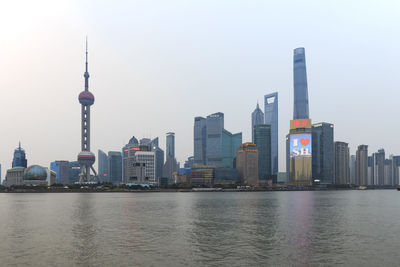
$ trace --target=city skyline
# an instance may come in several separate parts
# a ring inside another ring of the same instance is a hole
[[[399,98],[398,83],[394,68],[398,59],[397,47],[400,42],[389,34],[380,33],[388,49],[379,53],[369,53],[377,44],[369,39],[361,26],[353,25],[365,46],[360,48],[354,36],[345,47],[333,40],[337,33],[328,30],[326,34],[333,34],[330,44],[311,38],[306,32],[282,43],[270,44],[256,34],[249,33],[245,48],[239,47],[243,42],[228,47],[228,51],[224,51],[228,43],[219,44],[204,41],[194,47],[194,51],[216,49],[211,54],[201,53],[205,59],[199,63],[200,57],[190,56],[193,51],[179,46],[180,52],[171,47],[171,40],[164,46],[158,46],[156,40],[145,41],[146,32],[122,28],[131,36],[139,34],[140,43],[130,52],[133,39],[123,39],[123,33],[100,32],[94,24],[95,18],[91,17],[69,27],[65,21],[67,16],[61,9],[56,9],[55,14],[62,14],[55,24],[62,27],[56,30],[49,26],[41,28],[43,21],[34,20],[27,30],[19,24],[6,43],[4,51],[0,52],[5,64],[1,64],[2,77],[0,83],[6,96],[0,106],[4,128],[1,144],[0,162],[3,168],[2,178],[11,165],[13,152],[20,139],[30,162],[48,167],[53,160],[75,160],[80,141],[79,108],[76,97],[82,89],[83,38],[87,33],[91,41],[91,72],[96,78],[90,83],[97,100],[92,117],[92,134],[96,136],[90,150],[119,151],[132,135],[139,137],[160,137],[160,147],[165,149],[164,134],[170,131],[176,132],[176,157],[182,164],[188,156],[193,156],[193,117],[223,111],[226,119],[225,126],[232,132],[243,132],[243,142],[251,141],[249,115],[254,108],[254,103],[265,95],[275,91],[279,93],[279,171],[285,171],[285,135],[288,131],[288,122],[292,114],[293,92],[291,68],[291,53],[294,48],[304,46],[307,51],[307,64],[308,86],[313,122],[328,121],[335,125],[335,139],[349,143],[351,155],[355,155],[357,145],[367,144],[371,152],[383,147],[387,155],[400,153],[400,147],[395,134],[400,128],[394,123],[398,107],[395,101]],[[254,13],[261,19],[261,14],[254,5],[244,12],[242,18],[248,27],[255,24],[248,15]],[[146,106],[136,105],[143,98],[154,99],[155,104],[147,107],[154,110],[149,113],[140,113]],[[390,27],[389,20],[399,21],[389,14],[386,19],[379,22],[375,29],[383,28],[398,31]],[[211,34],[217,34],[231,28],[211,14],[211,18],[220,22]],[[362,9],[358,19],[368,25],[367,15],[372,6],[368,5]],[[231,4],[226,18],[232,20],[231,13],[239,10],[238,4]],[[172,28],[172,34],[182,33],[189,29]],[[175,9],[178,14],[178,20],[189,19],[188,14],[181,14]],[[235,39],[246,34],[240,30],[234,35],[227,35]],[[156,26],[151,25],[156,28],[154,36],[166,38]],[[153,14],[144,3],[140,10]],[[256,58],[248,47],[253,47],[260,56]],[[189,14],[196,12],[190,4],[186,8]],[[226,68],[222,79],[214,75]],[[177,27],[167,14],[162,17]],[[201,27],[196,27],[201,37],[205,37]],[[171,64],[178,67],[176,71],[168,71]],[[294,32],[288,28],[283,27],[287,35]],[[379,127],[371,127],[371,123],[379,121]],[[111,11],[126,14],[117,7]],[[187,41],[195,41],[199,36],[192,36]],[[96,9],[93,16],[98,16],[101,11]],[[116,20],[115,26],[122,25],[122,21]],[[177,58],[166,65],[171,56]],[[369,73],[372,62],[374,75]],[[35,40],[32,46],[26,46],[31,40]],[[115,114],[121,114],[121,119],[115,119]],[[379,90],[380,99],[373,93]],[[379,11],[388,9],[387,3]],[[344,12],[345,21],[351,19]],[[145,51],[144,44],[152,44]],[[207,71],[203,70],[205,66],[212,67]],[[381,139],[381,129],[386,129]],[[65,3],[68,13],[71,7]],[[278,35],[272,29],[266,31]],[[159,11],[168,7],[161,5]],[[121,50],[112,49],[121,45]],[[75,14],[82,19],[83,14]],[[350,64],[342,64],[345,59]],[[278,4],[279,11],[284,8]],[[251,69],[247,71],[238,66]],[[352,114],[357,120],[347,115]],[[159,58],[149,55],[156,54]]]

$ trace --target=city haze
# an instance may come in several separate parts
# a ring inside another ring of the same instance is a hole
[[[293,48],[305,46],[307,68],[310,117],[313,122],[327,121],[335,124],[335,140],[349,142],[351,154],[355,154],[356,147],[361,144],[369,144],[369,154],[383,147],[387,154],[400,154],[400,143],[397,139],[400,126],[398,122],[400,91],[398,70],[400,39],[400,4],[396,1],[255,1],[165,1],[56,1],[10,1],[3,4],[0,13],[1,32],[0,53],[0,86],[2,94],[0,102],[2,178],[12,162],[13,151],[20,141],[27,154],[28,165],[36,164],[47,166],[54,160],[75,160],[80,151],[81,125],[81,106],[78,101],[78,95],[84,88],[85,36],[89,37],[89,87],[96,99],[91,111],[91,151],[97,154],[97,149],[120,151],[133,135],[139,139],[145,137],[160,137],[160,147],[165,150],[165,133],[172,131],[176,133],[176,157],[182,163],[189,156],[193,156],[193,125],[195,116],[204,116],[217,112],[225,113],[225,128],[232,132],[243,132],[243,142],[251,141],[251,114],[258,102],[263,108],[264,94],[279,92],[279,170],[285,171],[285,136],[289,130],[289,121],[293,115]]]

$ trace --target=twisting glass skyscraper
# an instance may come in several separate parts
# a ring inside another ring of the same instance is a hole
[[[308,119],[309,117],[308,89],[307,82],[306,66],[305,55],[305,48],[295,48],[294,51],[293,65],[294,83],[294,111],[293,118],[294,120],[299,119]]]

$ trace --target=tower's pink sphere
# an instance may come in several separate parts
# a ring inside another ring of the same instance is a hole
[[[79,101],[82,105],[91,106],[94,102],[94,97],[92,93],[88,91],[84,91],[79,94]]]

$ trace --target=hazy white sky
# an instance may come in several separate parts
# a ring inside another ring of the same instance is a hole
[[[306,52],[310,107],[310,116],[314,122],[327,121],[335,124],[335,140],[350,142],[352,155],[359,144],[368,144],[370,153],[383,146],[388,154],[400,154],[399,124],[400,1],[379,1],[357,0],[314,1],[220,0],[72,1],[34,1],[2,0],[0,11],[0,121],[1,125],[0,160],[3,169],[2,177],[11,164],[14,149],[20,140],[27,153],[28,163],[46,166],[53,160],[75,160],[80,148],[80,105],[77,98],[84,86],[84,41],[87,34],[89,39],[89,57],[90,89],[96,98],[92,111],[92,151],[97,154],[97,149],[119,151],[132,135],[138,138],[159,136],[163,150],[165,145],[165,133],[173,130],[176,134],[176,152],[178,160],[182,162],[193,153],[193,120],[195,116],[204,116],[219,111],[225,113],[225,128],[232,132],[243,132],[244,141],[250,141],[250,116],[258,99],[263,106],[263,96],[274,91],[279,92],[279,133],[280,171],[285,169],[285,138],[293,111],[292,57],[294,47],[305,46]]]

